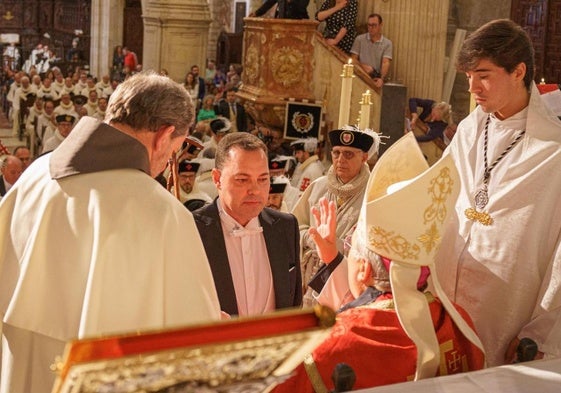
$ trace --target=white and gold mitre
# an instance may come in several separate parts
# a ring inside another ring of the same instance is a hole
[[[418,356],[415,380],[435,376],[440,362],[440,351],[426,297],[416,288],[422,265],[430,268],[433,284],[436,294],[462,333],[474,344],[483,350],[480,340],[450,302],[442,290],[436,275],[435,257],[441,242],[443,231],[454,209],[460,188],[459,174],[451,157],[447,155],[429,168],[413,134],[408,133],[389,148],[380,158],[371,173],[366,191],[358,230],[367,237],[366,246],[374,252],[392,260],[389,273],[396,310],[402,327],[417,347]]]

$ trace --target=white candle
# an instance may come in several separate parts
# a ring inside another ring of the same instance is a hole
[[[340,100],[339,120],[338,125],[339,129],[348,124],[349,118],[350,107],[352,87],[352,81],[354,70],[351,59],[349,59],[347,64],[343,66],[342,80]]]
[[[371,100],[371,94],[368,89],[362,96],[362,100],[360,102],[361,107],[360,114],[359,123],[359,127],[362,131],[367,128],[370,128],[369,124],[370,112],[370,106],[372,105]]]

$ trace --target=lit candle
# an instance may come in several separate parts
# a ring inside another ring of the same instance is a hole
[[[360,112],[359,127],[362,130],[369,128],[370,109],[370,105],[372,105],[371,100],[371,94],[369,90],[362,94],[362,99],[360,102],[361,108]]]
[[[352,87],[352,81],[354,70],[351,59],[349,59],[347,64],[343,65],[342,81],[340,99],[340,103],[339,118],[338,127],[339,129],[348,124],[349,118],[350,107]]]

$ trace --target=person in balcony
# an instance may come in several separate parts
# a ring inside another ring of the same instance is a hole
[[[275,18],[284,19],[309,19],[307,11],[309,0],[266,0],[258,9],[249,15],[251,17],[260,17],[267,13],[272,7],[276,5]]]
[[[356,24],[358,9],[358,4],[357,0],[325,0],[315,16],[316,20],[321,22],[325,21],[325,26],[323,35],[329,45],[336,46],[350,56],[352,46],[356,37]]]

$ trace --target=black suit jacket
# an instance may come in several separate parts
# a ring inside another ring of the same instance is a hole
[[[264,14],[274,5],[278,2],[278,6],[276,11],[275,18],[290,19],[308,19],[307,7],[309,3],[309,0],[266,0],[259,9],[255,11],[255,16],[260,16]]]
[[[199,86],[197,97],[201,102],[201,104],[203,100],[206,93],[206,88],[205,81],[202,77],[198,77],[198,88]]]
[[[0,196],[4,196],[7,192],[5,187],[4,180],[2,175],[0,175]]]
[[[238,131],[243,131],[243,132],[247,131],[247,116],[244,108],[242,104],[235,102],[236,110],[236,126]],[[215,111],[217,115],[225,117],[233,121],[230,117],[230,110],[229,103],[225,99],[221,99],[215,107]]]
[[[292,215],[265,208],[258,217],[262,227],[272,273],[276,305],[276,309],[293,307],[302,305],[302,283],[299,256],[299,232],[296,218]],[[192,212],[209,261],[220,303],[221,309],[231,315],[238,315],[236,297],[216,200],[212,203]]]

